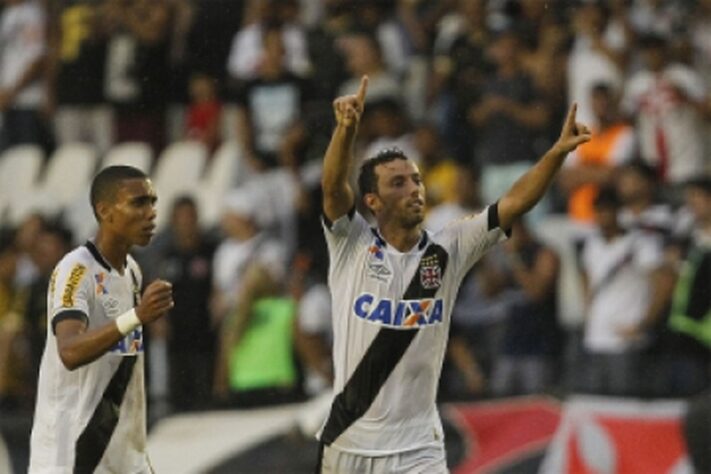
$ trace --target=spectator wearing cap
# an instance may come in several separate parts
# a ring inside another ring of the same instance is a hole
[[[620,203],[614,188],[606,187],[599,192],[595,205],[597,230],[584,241],[581,258],[581,266],[585,299],[585,323],[583,341],[584,356],[577,388],[581,392],[621,396],[639,395],[642,391],[640,376],[642,350],[649,344],[645,333],[667,302],[658,300],[665,294],[657,291],[658,279],[662,262],[662,250],[659,240],[639,232],[627,232],[620,224],[618,218]]]
[[[636,119],[636,128],[642,158],[656,169],[662,183],[677,185],[703,172],[706,166],[704,155],[704,116],[707,112],[708,90],[699,74],[687,65],[672,62],[664,38],[648,34],[639,40],[644,65],[642,69],[630,77],[625,86],[622,104],[623,112]]]

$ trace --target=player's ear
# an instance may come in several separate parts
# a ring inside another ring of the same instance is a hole
[[[365,194],[363,199],[366,206],[370,211],[374,213],[380,210],[382,203],[377,194],[372,193]]]
[[[111,211],[111,206],[105,201],[99,201],[96,205],[96,213],[99,218],[99,222],[111,222],[113,218]]]

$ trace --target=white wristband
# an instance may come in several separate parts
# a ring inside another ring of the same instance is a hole
[[[136,313],[134,308],[130,309],[132,310],[127,311],[116,318],[115,320],[117,328],[121,334],[125,336],[141,325],[141,322]]]

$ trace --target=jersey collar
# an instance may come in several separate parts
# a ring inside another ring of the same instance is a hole
[[[95,244],[91,241],[87,239],[85,246],[89,251],[97,262],[108,271],[110,272],[112,269],[111,265],[106,261],[99,251]],[[127,261],[124,264],[125,267],[127,265]]]
[[[382,248],[386,248],[388,245],[384,238],[380,234],[378,229],[374,227],[371,227],[371,231],[374,236],[376,240],[377,245]],[[421,238],[417,246],[418,251],[422,250],[428,245],[429,239],[427,231],[423,230]]]

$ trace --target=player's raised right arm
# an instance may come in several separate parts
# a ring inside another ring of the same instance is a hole
[[[336,126],[324,158],[322,178],[323,200],[323,210],[326,218],[332,222],[349,212],[354,206],[354,192],[349,183],[350,172],[353,164],[353,149],[358,127],[364,108],[365,97],[367,89],[368,78],[364,75],[356,94],[337,98],[333,104],[336,121]]]

